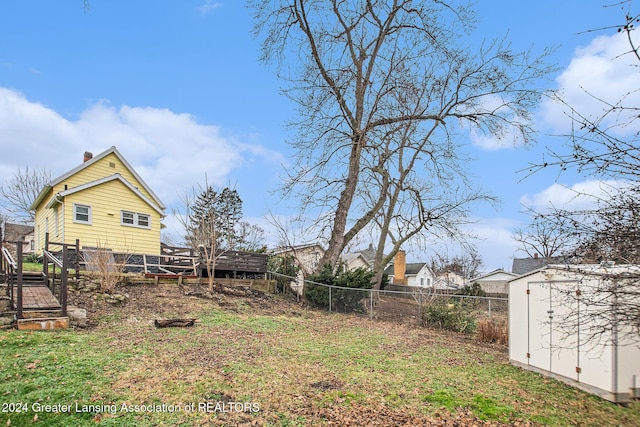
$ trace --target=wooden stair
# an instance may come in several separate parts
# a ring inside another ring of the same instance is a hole
[[[22,289],[23,294],[22,298],[23,304],[22,318],[16,321],[17,330],[42,330],[65,329],[69,327],[69,316],[62,316],[62,307],[47,285],[44,275],[41,273],[24,272],[22,278],[23,278]],[[14,295],[17,295],[17,286],[14,285]]]

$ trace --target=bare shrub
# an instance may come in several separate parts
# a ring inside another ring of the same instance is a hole
[[[497,321],[494,319],[488,319],[487,318],[478,320],[476,332],[477,334],[477,340],[481,342],[494,343],[505,345],[508,343],[508,327],[507,322],[503,320]]]
[[[86,269],[89,276],[98,281],[100,286],[100,291],[106,293],[112,293],[117,285],[122,279],[124,269],[129,260],[130,254],[124,253],[115,253],[110,249],[98,243],[98,246],[94,249],[85,250],[84,252]]]

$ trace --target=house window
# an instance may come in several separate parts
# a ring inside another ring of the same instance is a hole
[[[125,226],[129,226],[143,228],[150,228],[151,224],[150,215],[146,214],[139,213],[127,211],[121,211],[121,224]]]
[[[73,207],[74,211],[73,212],[73,221],[76,223],[91,224],[91,207],[86,205],[74,204]]]

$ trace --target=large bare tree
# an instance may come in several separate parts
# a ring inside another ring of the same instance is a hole
[[[445,218],[438,209],[425,208],[425,201],[433,202],[452,213],[468,199],[477,200],[463,176],[454,176],[449,192],[428,191],[429,176],[446,167],[449,158],[458,158],[459,142],[472,136],[501,138],[509,143],[531,141],[530,113],[540,98],[540,81],[548,72],[541,56],[513,52],[505,41],[488,42],[475,49],[468,37],[475,18],[473,10],[456,2],[395,0],[391,1],[355,0],[251,0],[255,13],[257,36],[262,36],[263,60],[276,63],[281,77],[286,81],[284,93],[298,104],[298,118],[290,123],[298,133],[292,144],[295,151],[295,161],[282,188],[284,194],[300,198],[301,212],[317,215],[318,221],[324,221],[328,240],[328,248],[321,263],[335,265],[348,242],[383,213],[381,228],[392,229],[389,217],[408,204],[424,221],[417,231],[413,228],[407,232],[421,232],[432,222]],[[422,179],[419,192],[404,188],[415,177]],[[392,162],[399,156],[414,157],[413,161]],[[404,179],[398,175],[399,165],[409,171]],[[393,185],[402,187],[402,195],[393,196]],[[379,246],[383,248],[389,235],[383,232]],[[437,162],[429,162],[433,150],[439,154]]]

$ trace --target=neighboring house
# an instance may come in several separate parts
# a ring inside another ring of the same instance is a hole
[[[31,207],[35,212],[35,243],[37,251],[43,249],[45,241],[45,234],[49,233],[50,241],[74,244],[78,238],[82,247],[103,247],[122,252],[144,254],[160,254],[161,221],[164,216],[165,206],[157,196],[114,146],[107,150],[95,156],[86,151],[83,163],[53,180],[44,187]]]
[[[353,252],[342,255],[341,259],[347,264],[347,269],[350,270],[360,267],[369,268],[367,269],[373,270],[375,262],[376,253],[376,249],[374,248],[372,243],[370,243],[367,249],[362,250],[358,250]]]
[[[345,270],[354,270],[360,268],[371,269],[371,265],[365,257],[361,252],[355,252],[353,253],[349,253],[345,254],[340,257],[341,260],[344,264]]]
[[[637,344],[637,333],[628,322],[620,324],[612,319],[612,313],[624,308],[625,304],[636,305],[633,293],[609,292],[616,280],[640,280],[640,266],[634,265],[550,265],[518,277],[510,282],[509,299],[509,359],[512,364],[561,380],[571,385],[614,402],[627,402],[634,397],[640,397],[640,348]]]
[[[502,269],[498,269],[470,280],[470,284],[478,283],[483,291],[488,294],[495,295],[501,294],[502,295],[508,295],[509,282],[518,276],[512,273],[507,272]]]
[[[395,285],[402,285],[422,287],[428,288],[433,286],[434,282],[434,275],[427,263],[422,262],[418,263],[406,263],[406,256],[404,251],[399,251],[394,258],[394,263],[390,264],[385,270],[389,278],[389,283]]]
[[[296,280],[291,282],[291,288],[300,295],[302,295],[304,288],[304,279],[314,273],[319,264],[319,263],[325,252],[324,248],[318,244],[308,244],[306,245],[302,245],[290,247],[278,248],[272,251],[273,255],[285,256],[290,255],[295,258],[300,269]]]
[[[544,267],[551,264],[565,264],[573,262],[570,258],[562,256],[552,257],[539,257],[536,253],[534,257],[520,258],[514,258],[512,266],[512,273],[518,275],[522,275],[527,273]]]
[[[4,231],[0,230],[2,237],[2,246],[7,248],[14,257],[16,257],[17,249],[17,244],[22,243],[22,251],[25,255],[34,253],[35,249],[34,230],[33,226],[29,225],[6,223],[4,225]]]
[[[463,276],[458,273],[450,271],[451,272],[443,272],[439,274],[435,278],[435,283],[434,287],[437,289],[448,290],[456,290],[460,288],[465,286],[467,281]]]

